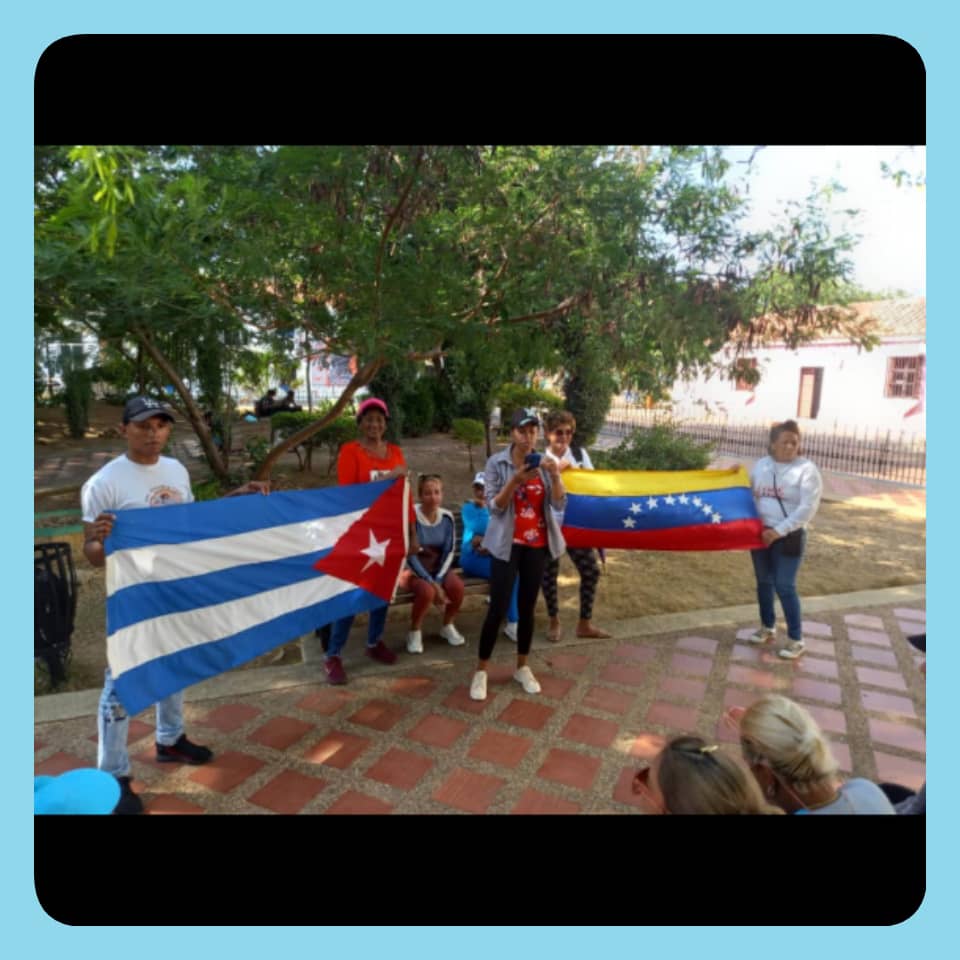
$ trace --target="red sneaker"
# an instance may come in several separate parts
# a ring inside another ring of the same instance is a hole
[[[374,647],[366,647],[366,655],[371,658],[385,664],[391,664],[395,663],[397,659],[397,655],[393,652],[380,640]]]
[[[340,656],[330,656],[325,659],[324,666],[328,682],[332,685],[341,685],[347,683],[347,676],[343,667]]]

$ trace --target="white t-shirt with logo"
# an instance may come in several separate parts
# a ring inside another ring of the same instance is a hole
[[[99,513],[191,502],[194,500],[187,470],[177,459],[161,456],[156,464],[148,465],[135,463],[124,454],[112,460],[86,481],[81,491],[82,521],[93,523]]]

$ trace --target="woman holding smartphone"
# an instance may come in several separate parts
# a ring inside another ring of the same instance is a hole
[[[527,663],[534,629],[534,613],[547,555],[558,559],[566,549],[561,528],[566,499],[557,461],[543,459],[534,449],[541,423],[533,410],[519,409],[513,415],[511,423],[511,444],[488,459],[485,470],[485,492],[490,518],[482,544],[491,556],[490,606],[482,628],[477,668],[470,687],[470,697],[475,700],[485,700],[487,695],[487,663],[494,648],[499,630],[507,611],[515,579],[519,581],[518,591],[517,666],[514,678],[530,694],[540,693],[540,686]]]

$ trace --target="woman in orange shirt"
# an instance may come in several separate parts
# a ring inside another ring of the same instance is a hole
[[[337,464],[338,484],[343,485],[369,482],[399,477],[408,471],[401,449],[384,439],[389,412],[385,402],[377,398],[367,398],[358,407],[357,421],[361,435],[358,440],[348,442],[341,447]],[[352,615],[333,622],[324,666],[328,682],[335,685],[344,684],[347,680],[340,653],[347,640],[354,619]],[[394,664],[397,655],[385,645],[381,638],[385,625],[389,604],[385,604],[370,611],[366,655],[385,664]]]

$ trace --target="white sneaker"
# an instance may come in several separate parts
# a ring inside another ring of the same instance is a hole
[[[457,630],[454,624],[451,623],[442,627],[440,631],[440,636],[447,640],[448,644],[452,646],[461,646],[466,642],[464,637]]]
[[[413,630],[408,633],[406,645],[408,652],[412,654],[423,654],[422,632],[419,630]]]
[[[776,635],[776,627],[769,628],[762,626],[748,637],[749,642],[755,644],[764,644],[773,640]]]
[[[531,669],[525,665],[517,670],[514,675],[514,679],[520,683],[527,694],[538,694],[541,690],[540,685],[533,674]]]
[[[485,671],[476,671],[473,677],[470,688],[470,699],[480,701],[486,700],[487,696],[487,675]]]
[[[517,632],[518,626],[518,622],[507,622],[503,632],[508,639],[514,643],[518,642]]]
[[[805,645],[803,641],[791,641],[786,647],[782,648],[778,651],[778,655],[782,658],[787,659],[798,659],[805,651]]]

